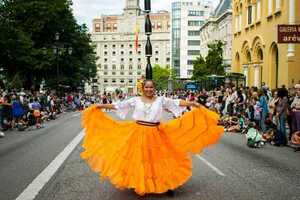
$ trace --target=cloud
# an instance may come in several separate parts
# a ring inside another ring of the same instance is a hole
[[[121,14],[125,5],[126,0],[73,0],[73,13],[79,24],[81,24],[86,23],[89,28],[91,31],[92,24],[92,20],[96,17],[98,17],[104,14]],[[154,11],[163,10],[168,10],[170,11],[171,4],[171,0],[152,0],[152,8]],[[211,0],[211,1],[215,5],[215,7],[219,0]],[[140,0],[141,4],[141,8],[143,9],[143,0]]]

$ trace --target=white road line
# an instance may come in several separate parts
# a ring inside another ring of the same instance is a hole
[[[32,200],[36,197],[39,192],[46,184],[56,172],[76,147],[81,141],[83,139],[84,135],[84,131],[81,131],[65,148],[45,169],[34,179],[32,183],[30,183],[27,187],[16,199],[17,200]]]
[[[219,175],[222,176],[227,176],[216,167],[205,159],[199,155],[196,155],[196,157],[202,161],[207,165],[214,171]]]
[[[80,115],[82,113],[75,113],[77,114],[73,114],[72,117],[76,117]]]

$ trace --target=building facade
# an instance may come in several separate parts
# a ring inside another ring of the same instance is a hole
[[[223,55],[224,60],[223,63],[228,66],[226,70],[229,71],[231,67],[232,53],[232,35],[233,37],[232,30],[232,9],[231,0],[221,0],[214,13],[212,17],[210,17],[200,29],[200,51],[201,55],[205,58],[207,56],[208,52],[208,44],[216,40],[220,40],[220,41],[224,42]]]
[[[233,71],[236,72],[243,73],[246,77],[247,86],[261,86],[262,82],[265,82],[270,88],[276,88],[285,85],[291,87],[300,81],[300,44],[278,44],[277,39],[277,26],[280,24],[300,24],[300,1],[296,0],[233,0],[233,42],[233,57],[232,55]]]
[[[145,74],[146,61],[145,52],[146,38],[144,29],[145,17],[142,13],[139,4],[139,0],[126,0],[126,5],[122,15],[105,15],[94,19],[93,22],[92,41],[96,46],[97,58],[98,56],[97,64],[98,68],[97,77],[91,85],[90,92],[94,92],[115,91],[117,88],[129,93],[136,93],[137,89],[137,80]],[[153,49],[153,55],[151,59],[152,66],[153,65],[157,64],[163,67],[169,65],[171,60],[170,49],[170,14],[166,11],[159,11],[161,12],[151,14],[152,30],[151,41]],[[136,35],[138,35],[138,43],[136,43]]]
[[[181,79],[188,79],[192,77],[193,71],[193,62],[200,54],[200,38],[199,40],[200,33],[199,29],[210,16],[212,9],[212,5],[203,2],[198,0],[183,0],[172,2],[171,22],[171,39],[172,65],[171,65],[175,72],[177,77]]]

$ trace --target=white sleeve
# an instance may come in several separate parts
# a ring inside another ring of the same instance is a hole
[[[162,97],[163,108],[167,110],[172,112],[176,117],[180,116],[182,113],[186,108],[187,107],[181,107],[180,104],[180,99],[172,99],[164,97]]]
[[[135,106],[136,102],[136,97],[134,97],[126,100],[113,103],[113,106],[114,104],[116,110],[115,112],[121,119],[125,119],[127,115],[130,110],[131,109]]]

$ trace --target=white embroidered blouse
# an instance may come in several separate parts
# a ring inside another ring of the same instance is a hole
[[[134,97],[127,100],[122,101],[120,102],[114,103],[114,105],[116,109],[116,113],[121,119],[125,119],[128,113],[133,108],[133,112],[132,119],[137,120],[151,122],[160,122],[162,118],[163,112],[164,109],[169,111],[171,112],[177,117],[181,115],[185,108],[180,106],[180,100],[178,99],[174,100],[169,98],[163,97],[156,97],[156,99],[151,103],[144,103],[141,98],[142,97]]]

